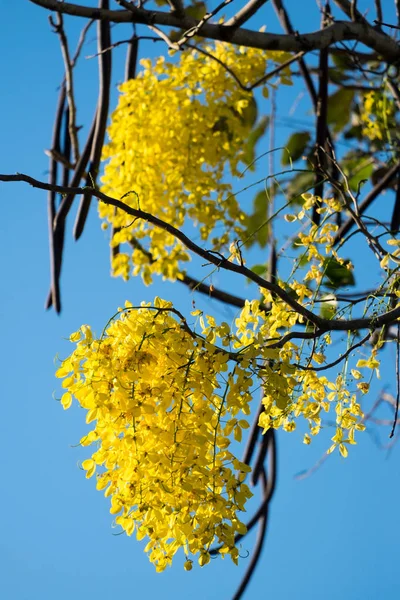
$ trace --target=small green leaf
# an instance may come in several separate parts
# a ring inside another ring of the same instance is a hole
[[[269,123],[269,116],[263,116],[257,124],[252,130],[249,135],[244,145],[243,150],[241,156],[241,160],[247,165],[252,165],[256,158],[255,149],[256,145],[259,140],[264,134]],[[250,167],[251,172],[252,171],[256,170],[254,165]]]
[[[251,267],[251,271],[257,275],[262,276],[263,276],[266,274],[267,270],[267,268],[265,264],[256,264],[258,265],[254,265]]]
[[[334,133],[339,133],[346,125],[349,121],[351,114],[351,107],[356,91],[342,88],[333,94],[328,99],[328,105],[327,120]]]
[[[193,3],[187,7],[185,7],[185,14],[195,19],[199,20],[203,18],[207,11],[207,8],[205,3],[201,1],[193,2]]]
[[[253,202],[253,214],[247,217],[247,228],[245,238],[247,247],[251,247],[256,241],[262,249],[265,247],[269,239],[269,226],[267,222],[268,218],[268,197],[265,190],[261,190],[255,195]]]
[[[350,263],[347,259],[342,265],[334,257],[330,257],[324,260],[324,285],[329,288],[336,289],[340,287],[351,286],[355,286],[355,279],[352,271],[345,266]]]
[[[306,147],[310,140],[311,136],[309,132],[304,131],[302,132],[297,132],[291,135],[288,141],[284,150],[283,150],[281,159],[282,165],[286,166],[299,159],[305,153]]]
[[[256,195],[253,200],[253,203],[254,213],[256,213],[266,217],[267,215],[268,202],[268,198],[266,193],[265,190],[260,190]]]
[[[328,294],[321,299],[322,301],[320,313],[321,317],[325,319],[331,319],[335,317],[337,306],[337,302],[336,297],[332,294]]]

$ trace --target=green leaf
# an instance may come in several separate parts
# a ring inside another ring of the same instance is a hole
[[[256,195],[253,200],[253,202],[254,212],[261,215],[267,217],[268,199],[267,195],[265,191],[266,190],[260,190]]]
[[[356,91],[342,88],[333,94],[328,99],[328,104],[327,121],[334,133],[339,133],[346,125],[349,121],[351,114],[351,107]]]
[[[261,276],[265,276],[267,271],[267,266],[264,264],[255,264],[257,265],[253,265],[250,270],[257,275]]]
[[[185,14],[195,19],[199,20],[203,18],[207,11],[207,8],[205,2],[199,1],[197,2],[193,2],[190,6],[186,7],[185,8]]]
[[[370,154],[358,151],[351,151],[346,155],[344,156],[341,165],[342,170],[348,178],[349,185],[352,191],[357,191],[359,184],[362,180],[369,180],[374,170],[374,162]]]
[[[331,319],[335,317],[337,306],[337,302],[336,297],[332,294],[324,296],[321,300],[323,301],[321,305],[320,316],[325,319]]]
[[[351,286],[355,286],[355,279],[352,271],[345,266],[351,262],[347,260],[341,265],[334,257],[330,257],[324,260],[324,285],[329,288],[336,289],[340,287]]]
[[[249,170],[254,171],[256,166],[252,165],[256,159],[255,149],[256,145],[259,140],[264,134],[269,123],[269,116],[263,116],[258,123],[252,130],[249,135],[244,145],[241,157],[242,162],[243,162],[247,165],[251,165]]]
[[[269,239],[269,224],[267,223],[268,217],[268,197],[265,190],[261,190],[255,195],[253,202],[253,214],[247,217],[247,225],[245,237],[246,241],[246,246],[249,247],[253,245],[257,242],[262,249],[266,246]]]
[[[299,159],[305,153],[306,147],[312,137],[308,131],[304,131],[302,132],[297,132],[291,135],[288,141],[284,150],[283,150],[281,159],[282,165],[286,166]]]
[[[333,83],[339,85],[343,83],[344,83],[350,79],[350,76],[345,73],[342,69],[338,68],[330,68],[328,74],[329,72],[329,81]]]

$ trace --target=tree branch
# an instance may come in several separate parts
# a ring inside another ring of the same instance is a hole
[[[239,27],[242,25],[258,12],[258,10],[269,0],[249,0],[249,2],[237,12],[234,16],[224,23],[225,26],[235,27]]]
[[[218,268],[237,273],[246,277],[262,288],[279,297],[298,314],[321,330],[326,331],[354,331],[362,329],[369,329],[373,330],[393,322],[400,317],[400,305],[380,315],[369,318],[362,318],[345,320],[339,319],[325,319],[309,310],[299,303],[287,292],[278,285],[261,277],[243,265],[235,264],[224,257],[211,251],[205,250],[195,243],[179,229],[157,217],[140,209],[132,208],[120,200],[109,197],[97,189],[89,187],[72,187],[53,185],[37,180],[25,174],[18,173],[13,175],[5,174],[0,174],[0,181],[7,182],[25,182],[36,188],[58,192],[65,195],[74,195],[89,192],[95,197],[106,204],[118,208],[136,218],[144,220],[166,231],[180,241],[190,250]],[[59,214],[55,223],[55,229],[57,230]]]
[[[285,35],[260,32],[217,24],[205,23],[198,33],[201,37],[228,42],[238,45],[269,50],[280,50],[290,52],[309,51],[326,48],[340,41],[353,40],[358,40],[379,53],[389,62],[400,60],[400,49],[397,43],[389,37],[362,23],[357,22],[353,23],[339,21],[323,30],[306,34]],[[33,3],[46,9],[75,16],[118,23],[124,23],[133,22],[148,25],[163,25],[186,30],[197,26],[201,21],[185,16],[179,17],[174,13],[169,13],[158,11],[150,11],[132,6],[132,10],[109,10],[90,7],[54,0],[29,0]]]

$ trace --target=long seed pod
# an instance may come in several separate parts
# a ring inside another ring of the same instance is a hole
[[[90,162],[88,170],[88,174],[85,185],[92,186],[96,183],[100,165],[102,149],[106,132],[107,120],[109,109],[109,105],[112,65],[112,55],[110,50],[106,51],[111,45],[111,41],[110,22],[99,20],[98,25],[99,79],[100,83],[99,96],[99,102],[97,114],[96,127],[92,144],[90,156]],[[83,231],[90,207],[92,195],[89,193],[85,193],[82,198],[79,206],[73,233],[75,240],[79,239]],[[99,0],[99,9],[109,9],[109,0]]]
[[[57,313],[61,311],[59,296],[59,290],[56,289],[55,280],[56,265],[58,258],[56,255],[57,251],[55,241],[55,237],[53,225],[56,212],[56,197],[57,195],[55,191],[49,191],[48,196],[48,217],[49,239],[50,267],[51,284],[49,298],[50,296],[50,303],[48,298],[45,305],[47,310],[53,304]],[[52,151],[60,152],[60,137],[64,110],[66,98],[66,90],[65,85],[62,85],[59,96],[54,125],[52,141]],[[58,168],[58,164],[54,157],[51,155],[49,169],[49,184],[53,185],[57,183]]]
[[[58,315],[61,311],[60,280],[65,234],[65,221],[63,221],[57,229],[53,233],[53,253],[51,279],[51,285],[46,304],[46,309],[49,309],[53,305]],[[72,146],[71,142],[69,122],[69,107],[67,106],[65,110],[64,123],[63,146],[62,144],[61,153],[66,162],[62,168],[62,173],[61,184],[68,187],[70,173],[71,169],[68,165],[70,162]]]

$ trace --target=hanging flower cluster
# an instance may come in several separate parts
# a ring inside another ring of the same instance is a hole
[[[210,561],[209,548],[213,542],[220,544],[222,554],[229,554],[236,563],[239,554],[233,537],[247,529],[238,516],[252,494],[243,480],[250,469],[229,451],[231,432],[237,440],[241,439],[241,430],[248,427],[248,421],[239,414],[248,415],[252,378],[245,360],[239,361],[231,371],[228,365],[229,353],[216,348],[190,331],[183,321],[175,319],[171,304],[156,298],[153,307],[128,308],[120,313],[120,319],[112,321],[100,339],[94,339],[88,326],[84,326],[70,338],[78,346],[57,372],[57,376],[65,378],[62,385],[67,390],[62,398],[63,408],[69,408],[73,395],[87,412],[86,423],[95,423],[93,430],[80,441],[83,446],[93,444],[97,447],[91,458],[82,462],[88,478],[97,473],[97,489],[105,489],[105,495],[111,499],[111,513],[117,515],[116,522],[129,536],[135,531],[138,539],[148,538],[146,550],[160,572],[168,565],[179,548],[183,548],[187,558],[185,568],[191,568],[191,555],[198,554],[200,566]]]
[[[56,372],[65,390],[61,400],[64,408],[70,407],[73,396],[87,412],[86,422],[95,426],[81,441],[82,446],[95,445],[93,455],[82,463],[88,478],[97,473],[97,485],[111,500],[111,513],[116,515],[116,522],[130,536],[134,531],[138,539],[147,538],[146,551],[159,572],[165,568],[180,548],[186,556],[185,569],[191,569],[193,555],[198,555],[199,564],[204,566],[210,559],[210,546],[215,544],[236,563],[240,554],[234,538],[247,530],[239,516],[251,495],[244,478],[252,470],[230,451],[233,440],[240,442],[250,413],[252,399],[261,389],[263,410],[258,420],[264,434],[270,428],[293,432],[301,421],[307,425],[302,440],[307,446],[324,427],[323,415],[335,413],[336,427],[328,453],[338,450],[343,457],[347,457],[349,445],[354,445],[356,432],[366,429],[359,396],[368,392],[373,373],[379,377],[378,343],[368,355],[356,360],[352,348],[356,334],[346,333],[347,351],[330,365],[327,357],[332,340],[330,332],[316,331],[311,340],[297,339],[304,330],[304,317],[274,294],[261,287],[261,299],[246,302],[233,324],[221,323],[197,310],[192,312],[194,324],[189,324],[170,302],[156,298],[153,305],[145,304],[135,307],[128,303],[110,321],[99,339],[94,338],[89,327],[83,326],[69,338],[77,347]],[[312,308],[332,259],[343,276],[353,268],[332,249],[336,227],[329,219],[343,207],[338,201],[305,194],[303,206],[295,213],[285,216],[290,224],[302,223],[295,237],[299,258],[286,282],[277,283],[295,296],[300,306]],[[308,228],[302,225],[317,202],[323,220],[318,228],[311,220]],[[332,294],[328,302],[330,318],[339,318],[344,312]],[[391,299],[378,298],[380,310],[388,310]],[[370,311],[373,298],[365,304]]]
[[[121,85],[118,107],[113,114],[108,132],[110,140],[103,150],[104,172],[102,191],[112,197],[121,198],[128,204],[153,214],[178,228],[189,222],[200,230],[196,234],[215,251],[226,251],[232,241],[243,234],[246,217],[233,194],[231,183],[226,183],[226,173],[239,176],[238,165],[247,139],[256,118],[256,106],[253,94],[242,87],[253,84],[264,75],[268,64],[283,63],[289,56],[283,52],[269,52],[217,42],[201,51],[183,51],[175,62],[167,62],[162,56],[153,63],[147,59],[141,61],[143,69],[137,78]],[[151,282],[153,274],[160,274],[168,280],[178,279],[182,264],[190,258],[182,244],[166,232],[155,228],[142,220],[134,220],[122,211],[100,203],[99,210],[104,226],[113,225],[112,248],[126,243],[131,245],[130,252],[115,252],[112,267],[113,274],[128,279],[133,268],[133,275],[140,274],[147,285]],[[290,72],[288,68],[281,72],[281,82],[290,84]]]

